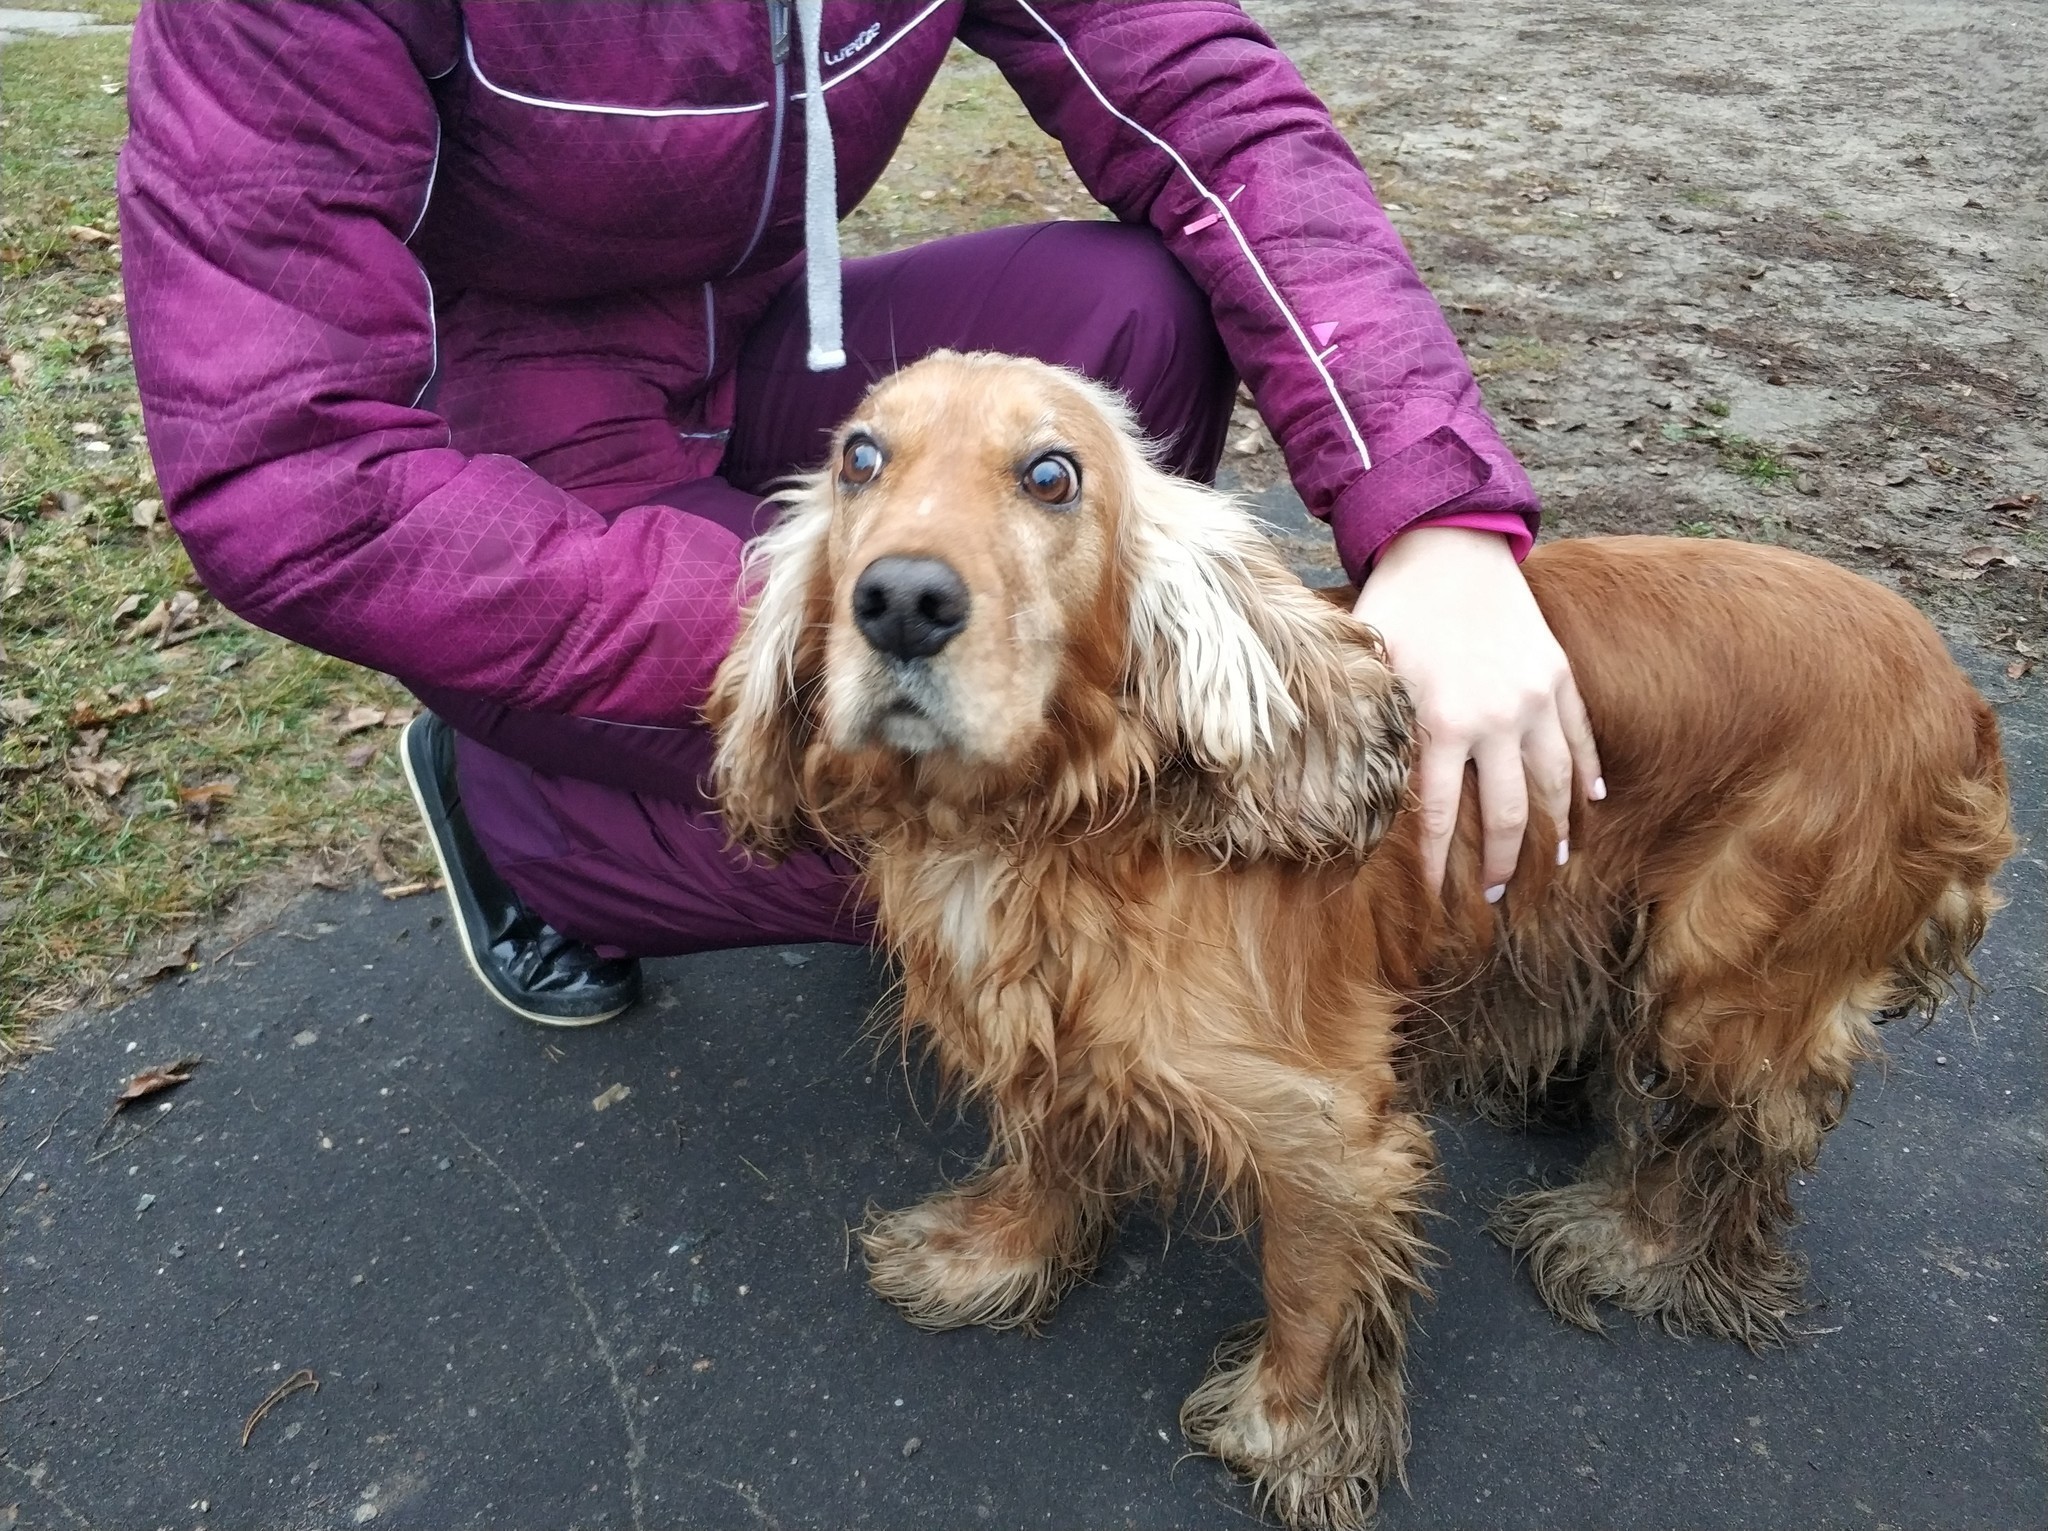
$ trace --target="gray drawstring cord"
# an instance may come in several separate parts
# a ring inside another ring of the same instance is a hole
[[[832,371],[844,366],[840,246],[838,228],[835,153],[824,95],[821,56],[822,0],[796,0],[804,73],[806,282],[810,340],[807,364],[811,371]]]

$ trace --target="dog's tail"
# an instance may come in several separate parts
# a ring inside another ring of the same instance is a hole
[[[1996,716],[1986,702],[1973,694],[1974,757],[1969,768],[1951,781],[1934,806],[1933,833],[1924,849],[1928,860],[1949,870],[1950,880],[1917,930],[1894,959],[1891,1004],[1881,1015],[1886,1021],[1917,1012],[1930,1022],[1941,1000],[1956,992],[1973,1007],[1982,986],[1969,960],[1991,917],[2006,901],[1990,886],[1990,878],[2017,846],[2011,827],[2008,787]]]

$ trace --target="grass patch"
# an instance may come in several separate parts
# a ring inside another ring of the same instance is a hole
[[[6,215],[0,222],[0,328],[9,367],[0,382],[0,966],[0,1056],[39,1018],[109,993],[113,976],[187,927],[221,912],[252,879],[309,861],[338,876],[366,865],[375,842],[401,876],[425,870],[387,728],[341,738],[333,719],[352,704],[399,708],[406,698],[392,681],[295,647],[243,624],[206,599],[178,542],[162,525],[128,352],[112,182],[125,113],[126,38],[97,35],[9,45],[0,144]],[[182,615],[171,643],[138,631],[157,607]]]
[[[1482,380],[1501,377],[1554,372],[1564,359],[1559,349],[1532,335],[1522,334],[1498,335],[1481,335],[1475,339],[1469,357],[1475,376]]]
[[[1726,470],[1755,484],[1772,485],[1792,481],[1797,471],[1773,449],[1739,435],[1725,435],[1720,442],[1720,464]]]
[[[1681,521],[1674,525],[1674,533],[1679,536],[1695,538],[1712,538],[1720,535],[1712,523],[1702,520]]]

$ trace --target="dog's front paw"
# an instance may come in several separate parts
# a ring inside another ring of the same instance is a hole
[[[873,1213],[860,1233],[873,1289],[922,1328],[941,1329],[979,1324],[997,1328],[1029,1326],[1048,1313],[1068,1286],[1091,1266],[1100,1246],[1101,1225],[1066,1200],[1011,1181],[999,1171],[981,1181],[893,1213]]]
[[[1218,1348],[1208,1375],[1183,1404],[1180,1424],[1190,1444],[1221,1459],[1234,1472],[1251,1481],[1259,1508],[1297,1531],[1355,1531],[1371,1522],[1382,1481],[1399,1476],[1406,1443],[1405,1409],[1397,1370],[1390,1379],[1348,1375],[1333,1377],[1314,1401],[1289,1405],[1273,1390],[1264,1365],[1264,1323],[1236,1331]]]

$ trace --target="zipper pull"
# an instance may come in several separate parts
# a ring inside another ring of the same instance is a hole
[[[774,62],[780,64],[786,61],[790,51],[790,0],[770,0],[771,55]]]

